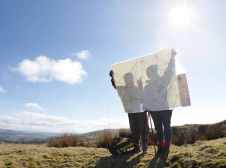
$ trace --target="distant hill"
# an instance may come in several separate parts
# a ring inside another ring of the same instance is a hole
[[[0,129],[0,142],[8,142],[21,143],[38,142],[36,143],[40,142],[40,143],[45,141],[49,138],[54,136],[58,136],[61,134],[53,133],[36,132],[20,131],[13,130],[7,129]]]

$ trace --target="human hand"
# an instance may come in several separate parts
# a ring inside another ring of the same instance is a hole
[[[140,78],[141,79],[137,80],[138,87],[141,88],[143,87],[142,79]]]
[[[112,86],[116,89],[116,87],[114,79],[114,74],[113,70],[110,70],[109,75],[111,78],[111,82]]]
[[[171,54],[173,54],[171,55],[175,57],[177,53],[175,49],[172,49]]]

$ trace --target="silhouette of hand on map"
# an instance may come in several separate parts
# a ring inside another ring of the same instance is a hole
[[[137,79],[137,84],[140,89],[144,88],[143,87],[143,84],[141,78],[138,80]]]
[[[172,52],[172,56],[175,57],[177,53],[175,49],[171,49],[173,50],[170,52]]]

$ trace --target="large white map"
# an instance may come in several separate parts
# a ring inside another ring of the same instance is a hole
[[[190,100],[186,77],[185,74],[176,75],[175,60],[175,51],[172,49],[163,49],[156,53],[143,57],[132,59],[114,64],[112,66],[116,88],[121,99],[124,109],[128,113],[134,113],[146,111],[158,111],[170,109],[180,106],[190,106]]]

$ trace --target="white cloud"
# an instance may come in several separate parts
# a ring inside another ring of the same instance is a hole
[[[42,82],[59,81],[64,82],[70,84],[75,84],[81,82],[86,73],[81,63],[75,60],[69,59],[71,58],[60,59],[58,60],[49,58],[46,56],[39,56],[32,60],[28,59],[23,60],[19,63],[17,68],[20,73],[26,77],[26,79],[32,82]]]
[[[44,108],[37,103],[36,103],[31,102],[27,103],[24,105],[26,109],[34,111],[40,111],[38,112],[44,111]]]
[[[84,60],[88,59],[91,55],[91,53],[87,50],[83,50],[77,53],[74,54],[76,55],[78,59]]]
[[[226,120],[226,115],[225,110],[226,112],[226,106],[221,104],[217,105],[210,105],[196,106],[186,107],[176,108],[173,113],[172,118],[172,124],[175,125],[194,124],[201,124],[214,123],[219,122],[223,120]]]
[[[1,85],[0,88],[0,93],[6,93],[7,92]]]
[[[101,118],[94,121],[95,120],[76,120],[64,117],[51,115],[46,113],[28,111],[24,111],[8,116],[2,116],[0,119],[0,128],[4,128],[17,130],[21,130],[51,132],[58,132],[62,133],[69,132],[67,133],[74,132],[79,133],[92,131],[95,130],[105,129],[110,128],[123,128],[128,127],[128,121],[116,120],[114,120],[106,118]]]
[[[129,128],[127,117],[117,118],[118,117],[112,118],[99,118],[94,120],[88,119],[84,120],[80,119],[75,119],[67,117],[59,116],[54,115],[43,112],[38,112],[30,111],[26,109],[24,111],[9,115],[5,116],[1,116],[0,121],[0,128],[19,130],[49,132],[70,133],[74,132],[78,133],[82,133],[97,130],[106,129],[125,128]],[[173,112],[172,121],[172,125],[197,124],[202,124],[213,123],[221,121],[226,119],[226,115],[225,110],[226,110],[226,106],[222,105],[217,106],[204,106],[198,107],[178,108]]]

